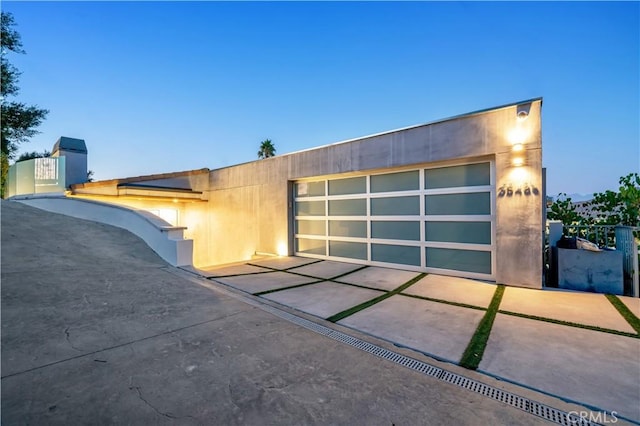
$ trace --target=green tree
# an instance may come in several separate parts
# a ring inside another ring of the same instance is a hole
[[[640,226],[640,175],[637,173],[631,173],[620,178],[618,192],[608,190],[602,193],[595,193],[593,199],[589,204],[591,211],[597,213],[598,216],[596,220],[596,224],[615,225]]]
[[[572,199],[565,193],[560,193],[557,198],[553,202],[547,211],[547,219],[552,220],[559,220],[565,225],[570,225],[579,223],[583,221],[583,218],[577,213],[575,205],[572,203]]]
[[[31,152],[26,152],[22,154],[17,158],[16,162],[18,162],[32,159],[39,158],[49,157],[51,154],[49,151],[45,150],[42,152],[33,151]]]
[[[272,157],[274,156],[276,152],[276,148],[275,147],[270,139],[265,140],[261,142],[260,148],[257,154],[259,159],[263,159],[267,158]]]
[[[14,29],[15,23],[11,13],[1,12],[1,27],[0,56],[1,68],[1,80],[0,84],[1,98],[0,103],[1,125],[1,148],[0,152],[1,170],[1,195],[4,196],[5,181],[9,166],[9,160],[13,159],[20,144],[27,141],[38,132],[36,128],[42,123],[48,113],[47,109],[41,109],[36,106],[29,106],[21,102],[9,101],[8,98],[18,95],[19,90],[18,83],[20,72],[7,60],[7,53],[12,52],[18,54],[26,53],[22,48],[20,34]]]

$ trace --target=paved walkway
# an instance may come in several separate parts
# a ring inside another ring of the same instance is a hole
[[[330,261],[291,257],[263,259],[241,264],[199,270],[202,275],[214,281],[426,354],[436,359],[473,368],[482,373],[590,406],[599,411],[605,410],[640,423],[640,299],[583,293],[504,287],[465,279]],[[469,345],[483,340],[479,325],[489,317],[492,321],[484,338],[485,349],[471,350]],[[622,315],[616,304],[625,306],[628,320]]]

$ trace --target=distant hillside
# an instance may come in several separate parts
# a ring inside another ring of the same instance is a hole
[[[567,195],[568,198],[571,198],[572,202],[576,202],[587,201],[593,199],[593,194],[586,194],[572,193]],[[553,195],[554,200],[557,198],[558,194]]]

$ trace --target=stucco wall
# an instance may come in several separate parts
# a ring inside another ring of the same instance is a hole
[[[496,196],[496,282],[531,287],[541,287],[542,263],[542,159],[540,122],[541,100],[537,99],[520,105],[513,105],[347,142],[211,171],[209,177],[210,254],[212,263],[223,263],[247,259],[256,252],[279,253],[286,244],[286,251],[291,255],[292,249],[288,233],[292,207],[287,182],[307,177],[370,171],[378,169],[479,158],[491,158],[495,160],[496,176],[496,193],[503,187],[506,193]],[[513,132],[519,129],[524,147],[524,154],[513,152]],[[524,157],[524,164],[518,168],[512,164],[516,156]],[[518,110],[529,111],[526,120],[517,120]]]

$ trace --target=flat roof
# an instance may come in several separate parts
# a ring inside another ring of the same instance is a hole
[[[119,186],[125,184],[148,181],[173,178],[190,176],[205,173],[209,173],[210,169],[206,168],[198,169],[186,171],[147,175],[132,177],[120,178],[75,184],[71,185],[71,189],[76,189],[96,187],[111,185]]]

